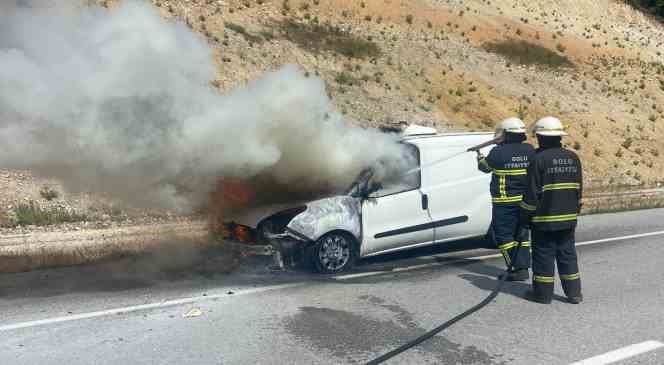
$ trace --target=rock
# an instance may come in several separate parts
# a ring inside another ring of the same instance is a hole
[[[201,310],[198,308],[192,308],[183,314],[183,318],[189,318],[201,316],[203,314]]]

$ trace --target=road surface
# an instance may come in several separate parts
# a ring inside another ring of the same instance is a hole
[[[269,273],[265,262],[255,258],[232,275],[186,271],[165,273],[145,265],[103,265],[0,275],[0,364],[360,364],[426,331],[482,300],[492,289],[504,263],[495,251],[480,249],[454,251],[458,248],[442,247],[364,261],[353,274],[328,277],[299,273]],[[417,348],[388,362],[399,364],[664,364],[664,209],[582,217],[577,236],[585,301],[579,305],[566,304],[560,296],[550,306],[523,301],[522,296],[529,286],[525,283],[507,283],[503,293],[491,305]],[[563,294],[557,282],[556,294]]]

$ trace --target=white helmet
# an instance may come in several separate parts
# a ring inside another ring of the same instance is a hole
[[[504,120],[498,125],[496,129],[495,136],[498,137],[502,135],[506,132],[513,133],[526,133],[526,127],[523,121],[516,117],[512,117]]]
[[[547,136],[565,136],[569,135],[564,131],[563,125],[560,120],[554,117],[545,117],[537,121],[534,127],[533,133],[536,135]]]

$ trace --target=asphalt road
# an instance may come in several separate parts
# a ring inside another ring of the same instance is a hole
[[[472,241],[461,246],[423,250],[366,261],[351,275],[327,277],[298,273],[269,273],[264,260],[253,259],[234,274],[226,275],[190,270],[165,273],[145,265],[105,265],[0,275],[0,364],[360,364],[436,326],[482,300],[493,287],[504,263],[490,249],[454,250],[473,247]],[[579,305],[566,304],[560,296],[550,305],[535,304],[521,299],[528,287],[527,283],[509,283],[494,303],[433,339],[389,362],[393,364],[569,364],[593,357],[584,364],[664,364],[664,280],[664,210],[643,211],[583,217],[578,232],[580,262],[585,301]],[[656,232],[656,234],[617,240],[604,239]],[[556,294],[563,294],[557,282]]]

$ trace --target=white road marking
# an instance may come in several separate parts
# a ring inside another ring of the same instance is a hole
[[[656,341],[648,341],[628,346],[600,355],[570,364],[571,365],[602,365],[614,363],[623,360],[639,355],[664,347],[664,343]]]
[[[278,290],[302,286],[309,282],[294,283],[270,286],[244,290],[236,292],[232,295],[224,294],[218,294],[177,299],[140,305],[123,307],[106,310],[32,321],[22,322],[0,326],[0,332],[38,326],[105,316],[117,314],[129,313],[143,310],[163,308],[192,303],[206,300],[227,298],[238,296],[254,294],[269,291]],[[416,270],[426,268],[447,265],[451,263],[460,262],[467,260],[483,260],[494,258],[503,257],[499,254],[486,255],[466,258],[462,258],[445,262],[438,262],[397,268],[390,270],[367,272],[335,276],[331,279],[339,280],[343,280]],[[579,246],[652,236],[664,235],[664,231],[663,231],[602,239],[577,243],[577,246]]]
[[[118,314],[130,313],[143,310],[163,308],[193,303],[206,300],[223,299],[227,299],[233,297],[260,293],[268,291],[285,289],[303,285],[306,283],[296,283],[277,285],[238,291],[231,294],[226,293],[177,299],[140,305],[130,306],[105,310],[45,319],[32,321],[23,322],[0,326],[0,332],[51,324],[92,318]]]
[[[619,237],[609,238],[590,241],[580,242],[582,243],[577,243],[577,246],[589,245],[593,244],[609,242],[623,240],[641,238],[653,236],[664,235],[664,231],[657,231],[655,232],[645,233],[641,234],[637,234]]]
[[[467,257],[441,262],[436,262],[404,267],[400,267],[388,270],[375,271],[333,276],[332,279],[340,281],[374,276],[402,272],[412,271],[420,269],[429,268],[453,264],[471,260],[484,260],[496,258],[501,258],[502,254],[491,254],[485,255],[471,257]],[[617,241],[655,236],[664,235],[664,231],[656,231],[647,233],[608,238],[581,242],[577,242],[576,246],[582,246]],[[428,256],[428,258],[435,258],[438,256]],[[427,258],[427,256],[419,258]]]

